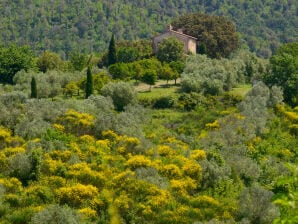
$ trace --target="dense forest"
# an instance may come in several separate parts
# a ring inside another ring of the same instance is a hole
[[[176,0],[158,1],[34,0],[1,0],[0,5],[1,14],[0,79],[0,224],[178,224],[222,224],[226,223],[253,224],[298,224],[298,75],[297,8],[295,1],[230,1],[180,1]],[[164,31],[164,26],[170,22],[198,39],[197,54],[188,54],[179,38],[172,37],[161,39],[156,54],[152,53],[152,35]]]
[[[167,24],[180,15],[190,12],[199,12],[217,15],[225,16],[234,22],[237,30],[241,35],[242,44],[247,44],[251,50],[264,57],[269,57],[277,46],[283,43],[297,41],[298,35],[295,29],[298,23],[297,16],[298,10],[296,0],[266,0],[262,1],[258,0],[245,1],[241,0],[214,0],[210,1],[200,0],[191,0],[143,1],[127,0],[123,1],[97,0],[53,0],[49,1],[41,0],[1,0],[0,5],[0,22],[1,26],[0,43],[7,45],[12,42],[22,45],[29,44],[34,52],[38,54],[46,50],[54,51],[64,58],[68,58],[71,51],[78,50],[86,53],[99,52],[107,47],[112,32],[118,40],[133,40],[145,38],[150,38],[156,34],[162,32]]]

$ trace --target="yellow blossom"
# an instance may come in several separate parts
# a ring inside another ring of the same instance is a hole
[[[79,210],[79,213],[88,218],[92,220],[95,220],[97,217],[97,212],[94,210],[88,207],[89,208],[84,208]]]
[[[57,130],[61,132],[62,132],[66,129],[65,128],[63,125],[59,124],[55,124],[57,123],[53,124],[53,127]]]
[[[157,152],[158,150],[159,155],[164,156],[171,156],[175,154],[175,152],[170,146],[164,145],[160,145],[162,146],[158,146]]]
[[[202,160],[206,159],[206,152],[204,150],[196,149],[198,150],[193,150],[192,149],[190,158],[198,161],[201,160]]]
[[[182,173],[178,166],[174,164],[170,164],[163,166],[161,172],[166,176],[171,179],[178,178],[182,176]]]
[[[138,155],[130,157],[128,161],[126,163],[127,166],[133,169],[140,167],[152,166],[151,165],[151,160],[146,157],[142,155]]]
[[[63,187],[56,190],[56,194],[61,204],[68,204],[77,207],[81,206],[86,200],[91,199],[97,195],[98,195],[98,189],[91,185],[86,185],[78,184],[68,187]]]
[[[208,123],[204,126],[207,126],[205,127],[211,130],[215,130],[219,129],[220,125],[218,120],[216,120],[212,123]]]

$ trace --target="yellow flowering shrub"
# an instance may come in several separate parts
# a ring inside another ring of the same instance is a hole
[[[178,166],[174,164],[167,164],[169,165],[164,165],[161,170],[161,173],[167,177],[171,179],[180,178],[182,176],[182,172]]]
[[[143,203],[139,203],[136,205],[137,209],[142,211],[142,215],[145,217],[148,217],[149,219],[153,219],[152,218],[155,214],[152,210],[151,206],[142,204]]]
[[[54,195],[52,191],[48,186],[49,185],[32,185],[25,188],[23,193],[25,196],[24,203],[29,206],[30,205],[37,204],[35,205],[41,204],[45,204],[52,203],[54,199]]]
[[[22,147],[7,147],[9,148],[4,148],[3,151],[7,157],[10,157],[15,155],[19,153],[25,153],[25,149]]]
[[[187,144],[180,140],[174,137],[167,137],[169,138],[165,138],[163,141],[164,144],[169,145],[174,149],[178,150],[179,149],[182,151],[180,152],[184,152],[190,147]]]
[[[56,124],[56,123],[52,125],[56,130],[60,132],[64,132],[65,128],[63,125],[59,124]]]
[[[66,184],[66,179],[62,177],[58,176],[51,175],[51,176],[44,177],[40,182],[46,186],[48,186],[52,188],[57,188],[64,187]]]
[[[212,123],[208,123],[205,125],[207,129],[212,130],[218,130],[220,126],[219,122],[220,121],[216,120]]]
[[[201,166],[197,163],[193,161],[190,160],[190,161],[184,164],[182,168],[183,172],[190,177],[196,180],[199,180],[201,178],[202,174],[202,170]]]
[[[130,208],[131,204],[133,204],[133,200],[130,198],[129,197],[125,192],[121,192],[121,194],[114,200],[113,205],[119,209],[120,211],[127,210]]]
[[[132,169],[135,169],[139,167],[146,167],[151,166],[151,160],[146,157],[142,155],[137,155],[135,156],[131,156],[126,163],[126,167],[127,166]]]
[[[171,200],[172,198],[170,192],[166,190],[158,190],[158,194],[148,196],[147,198],[148,202],[147,202],[150,206],[152,208],[158,210],[166,207]]]
[[[165,145],[162,145],[158,146],[157,150],[159,155],[164,156],[171,156],[175,154],[175,151],[169,146]]]
[[[206,159],[206,152],[203,150],[202,150],[196,149],[198,150],[193,150],[191,151],[191,155],[190,157],[191,159],[199,161],[202,160]]]
[[[129,180],[133,179],[135,177],[135,173],[129,170],[125,170],[127,171],[124,171],[114,175],[112,179],[113,186],[114,184],[116,188],[117,187],[121,186],[125,187],[125,186]]]
[[[0,127],[0,149],[8,145],[9,141],[10,143],[11,132],[10,130],[5,128],[1,126]]]
[[[66,131],[79,135],[82,135],[91,133],[94,126],[95,117],[92,115],[85,113],[81,113],[72,109],[68,111],[63,115],[59,117],[57,121],[59,122],[59,124],[64,126]]]
[[[80,141],[86,143],[90,143],[88,144],[95,142],[95,138],[93,136],[89,135],[83,135],[79,137]]]
[[[88,219],[93,220],[95,220],[97,217],[97,212],[94,210],[88,207],[86,208],[79,209],[79,213],[81,214]]]
[[[23,189],[22,186],[21,180],[20,182],[17,178],[11,177],[13,178],[1,178],[0,180],[0,184],[4,186],[6,191],[7,192],[12,193],[16,193],[21,192],[21,190]]]
[[[288,160],[294,157],[296,155],[288,149],[280,149],[282,150],[278,150],[277,155],[278,157],[284,159]]]
[[[103,139],[105,140],[97,140],[96,143],[96,147],[97,147],[103,150],[108,150],[110,146],[110,141],[107,139]]]
[[[92,185],[87,185],[78,184],[68,187],[63,187],[56,190],[56,194],[60,204],[67,204],[71,206],[78,207],[79,207],[85,202],[97,196],[99,192],[97,188],[96,187]]]
[[[191,203],[193,207],[199,208],[212,207],[216,207],[220,206],[220,202],[215,199],[209,196],[205,195],[201,195],[191,199],[190,203]]]
[[[0,171],[2,172],[7,170],[8,168],[8,160],[4,152],[2,150],[0,153]]]
[[[3,200],[4,202],[9,204],[12,207],[19,207],[21,203],[21,199],[19,195],[14,194],[10,193],[7,193],[9,194],[5,194],[3,197]]]
[[[109,139],[109,140],[113,140],[117,138],[118,136],[115,132],[111,130],[106,130],[108,131],[103,131],[102,134],[103,137]]]
[[[62,160],[60,161],[65,162],[69,161],[70,157],[72,156],[72,152],[68,150],[63,150],[65,151],[59,150],[55,150],[51,152],[50,151],[49,156],[54,160]]]
[[[47,152],[43,161],[42,171],[46,174],[51,175],[56,175],[59,170],[61,170],[61,168],[65,168],[65,164],[60,160],[56,160],[52,159],[50,155]]]
[[[180,195],[186,197],[188,196],[188,192],[193,190],[196,189],[197,186],[196,181],[188,177],[186,178],[180,179],[174,180],[176,179],[170,180],[170,185],[172,190],[173,190]]]
[[[291,121],[295,123],[298,123],[298,113],[296,112],[295,112],[288,111],[284,112],[285,116]]]
[[[105,183],[106,179],[103,173],[101,172],[95,171],[90,168],[87,163],[79,163],[68,167],[68,169],[67,176],[70,178],[74,178],[78,180],[80,182],[84,184],[91,184],[97,187],[102,187]]]

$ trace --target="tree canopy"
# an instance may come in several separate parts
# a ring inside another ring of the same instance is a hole
[[[27,46],[21,46],[11,45],[8,47],[0,47],[0,83],[6,83],[13,84],[13,78],[16,73],[22,69],[27,70],[33,67],[34,64],[33,59],[33,55],[29,47]]]
[[[184,50],[183,47],[183,43],[176,38],[174,37],[170,37],[162,40],[162,42],[158,44],[157,58],[162,62],[167,62],[169,63],[173,61],[179,61],[183,60],[183,54]]]
[[[228,57],[232,52],[238,48],[239,44],[239,38],[236,32],[235,25],[230,21],[226,18],[221,16],[216,16],[198,13],[194,13],[192,14],[186,14],[180,17],[173,21],[174,29],[183,29],[184,33],[198,38],[198,42],[202,45],[203,43],[206,47],[206,53],[209,57],[213,58]]]
[[[286,102],[294,106],[298,104],[298,42],[291,43],[285,44],[278,48],[275,53],[270,59],[271,70],[264,78],[265,83],[271,86],[275,85],[280,86],[283,88],[285,102]]]

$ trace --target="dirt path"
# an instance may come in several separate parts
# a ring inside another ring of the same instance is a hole
[[[150,86],[144,83],[139,83],[139,84],[135,86],[136,90],[139,92],[143,92],[148,91]],[[160,81],[157,81],[155,85],[151,87],[152,89],[155,88],[159,88],[163,86],[167,85],[167,81],[163,80],[158,80]],[[169,81],[168,82],[169,85],[174,85],[175,83],[175,81],[173,80],[171,80]],[[180,79],[177,79],[176,84],[179,84],[180,83]]]

